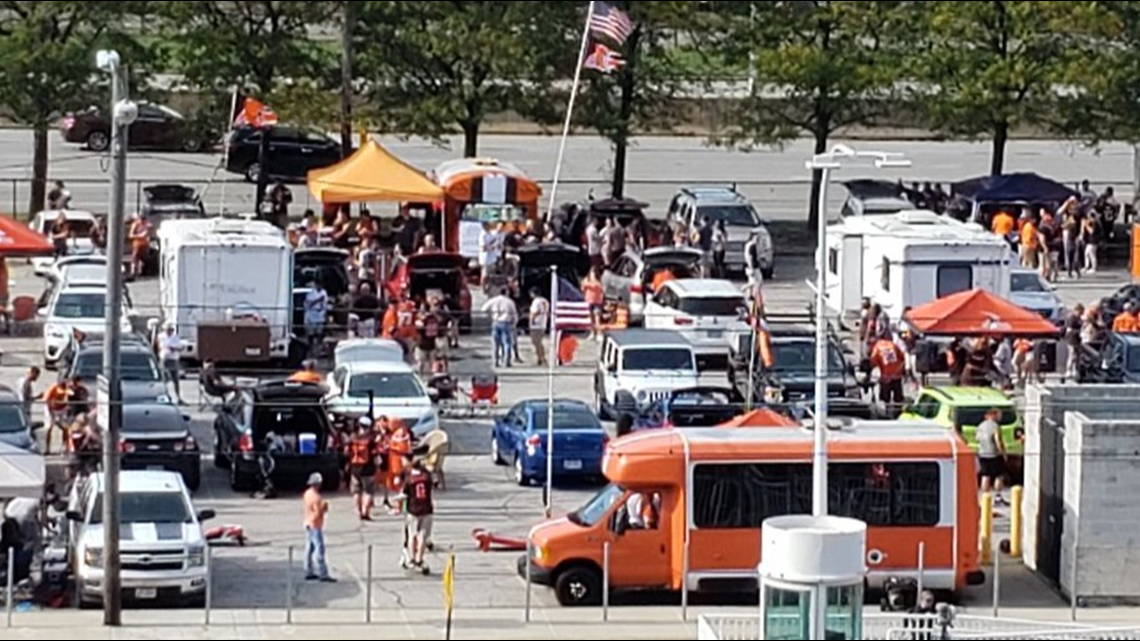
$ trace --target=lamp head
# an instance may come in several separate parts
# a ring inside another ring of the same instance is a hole
[[[120,57],[117,51],[111,50],[99,50],[96,55],[96,63],[98,68],[106,72],[112,72],[120,63]]]

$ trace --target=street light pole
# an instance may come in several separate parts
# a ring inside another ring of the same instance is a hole
[[[103,523],[104,537],[103,556],[104,578],[103,583],[104,625],[121,626],[122,589],[121,585],[120,536],[119,448],[122,411],[120,381],[120,362],[123,280],[123,252],[125,225],[124,215],[128,129],[137,116],[137,107],[126,100],[126,80],[122,73],[119,55],[113,51],[99,51],[97,58],[99,68],[111,74],[112,92],[112,157],[110,181],[110,205],[108,213],[107,272],[107,285],[105,301],[105,336],[103,359],[103,374],[106,380],[106,393],[100,392],[98,402],[107,404],[99,413],[108,419],[103,427]]]
[[[805,164],[808,169],[821,172],[821,181],[818,204],[817,249],[816,257],[817,277],[815,287],[816,350],[815,354],[813,478],[813,517],[828,516],[828,457],[827,453],[828,405],[828,353],[829,349],[826,304],[827,275],[829,264],[826,244],[827,214],[827,194],[831,171],[842,168],[841,160],[866,158],[873,159],[875,167],[880,169],[909,167],[911,163],[899,154],[883,152],[858,152],[845,145],[836,145],[830,152],[816,155]]]

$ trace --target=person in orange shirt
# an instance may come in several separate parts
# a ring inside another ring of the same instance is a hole
[[[150,243],[151,231],[151,225],[144,215],[139,214],[135,216],[128,233],[131,249],[132,261],[130,271],[131,276],[136,278],[142,275],[145,256]]]
[[[323,499],[320,490],[324,477],[318,472],[314,472],[309,477],[306,490],[303,496],[303,522],[306,534],[306,542],[304,556],[305,579],[311,581],[317,580],[328,583],[337,582],[330,576],[327,563],[325,542],[323,532],[326,517],[329,510],[329,502]]]
[[[1004,210],[999,210],[993,217],[991,224],[991,228],[994,234],[1004,238],[1009,237],[1015,226],[1016,222],[1013,216],[1008,212]]]
[[[389,491],[398,493],[401,489],[400,484],[404,469],[404,456],[411,453],[413,448],[412,433],[400,419],[391,419],[389,432],[388,487]]]
[[[1040,235],[1036,223],[1030,218],[1026,218],[1023,223],[1019,232],[1020,240],[1020,246],[1019,250],[1022,266],[1034,269],[1038,268],[1038,254],[1040,246]]]
[[[879,370],[880,376],[879,381],[880,399],[890,415],[894,416],[905,401],[903,393],[903,382],[905,375],[905,355],[897,344],[893,341],[888,332],[883,332],[872,347],[870,360],[872,368]]]
[[[0,317],[4,322],[5,332],[11,333],[11,319],[9,310],[10,296],[10,280],[8,264],[6,258],[0,257]]]
[[[86,399],[86,390],[82,389],[77,379],[64,379],[51,386],[43,396],[51,418],[51,425],[47,426],[45,434],[45,455],[50,454],[53,432],[60,431],[64,449],[67,444],[68,432],[74,416],[86,410],[84,403]]]
[[[601,318],[604,302],[604,289],[601,281],[599,268],[593,268],[581,282],[581,287],[586,303],[588,304],[594,329],[593,333],[595,337],[600,334]]]
[[[303,365],[301,369],[293,373],[287,380],[290,382],[312,384],[318,385],[323,384],[323,378],[320,373],[316,370],[315,364],[311,361],[306,361]]]
[[[1123,311],[1114,318],[1111,330],[1115,333],[1133,333],[1140,332],[1140,320],[1135,313],[1135,305],[1130,302],[1125,304]]]
[[[668,282],[676,279],[675,275],[671,269],[666,268],[659,271],[654,274],[651,285],[652,291],[656,293]]]
[[[399,320],[398,303],[393,300],[387,307],[382,319],[381,330],[381,337],[390,339],[394,337],[399,324]]]

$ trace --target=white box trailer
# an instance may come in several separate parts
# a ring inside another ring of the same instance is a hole
[[[879,304],[895,320],[907,309],[968,289],[984,289],[1003,297],[1009,297],[1009,271],[1017,260],[1006,242],[975,224],[965,223],[927,211],[909,211],[891,215],[849,218],[828,227],[826,240],[828,271],[827,302],[829,309],[843,316],[858,315],[863,297]]]
[[[200,324],[226,323],[244,318],[265,324],[269,331],[269,353],[258,357],[275,359],[288,357],[291,338],[293,260],[292,249],[281,230],[266,222],[253,220],[213,218],[202,220],[179,220],[166,222],[159,231],[160,251],[160,303],[163,322],[173,322],[182,341],[184,358],[199,360],[198,336]]]

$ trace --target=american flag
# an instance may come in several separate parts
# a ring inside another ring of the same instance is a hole
[[[233,128],[238,128],[244,126],[259,128],[276,125],[278,121],[278,115],[265,104],[253,98],[246,97],[235,115],[233,122]]]
[[[608,39],[618,46],[622,45],[630,36],[634,30],[635,26],[629,16],[624,12],[603,1],[597,1],[595,5],[594,11],[591,17],[589,27],[592,34],[596,37]]]
[[[588,330],[592,328],[589,306],[580,290],[564,278],[557,277],[557,292],[553,309],[553,319],[552,326],[555,331],[578,330]]]
[[[614,72],[626,63],[619,54],[603,44],[595,42],[593,51],[588,55],[583,64],[583,68],[596,70],[606,74]]]

